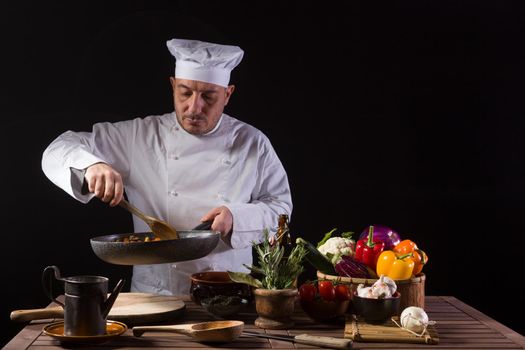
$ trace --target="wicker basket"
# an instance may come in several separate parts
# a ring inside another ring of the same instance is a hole
[[[410,279],[404,280],[396,280],[397,290],[401,293],[400,308],[400,312],[409,306],[417,306],[424,309],[425,305],[425,274],[422,273]],[[359,284],[363,284],[366,286],[371,286],[378,279],[369,279],[346,277],[327,275],[317,271],[317,275],[318,279],[326,279],[334,281],[340,281],[343,283],[348,285],[351,289],[351,295],[355,292]]]

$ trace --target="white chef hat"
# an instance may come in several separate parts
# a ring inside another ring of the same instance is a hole
[[[176,58],[175,77],[178,78],[201,81],[227,87],[230,79],[230,73],[241,61],[244,53],[242,49],[237,46],[222,45],[194,40],[177,39],[167,40],[167,46],[170,52]]]

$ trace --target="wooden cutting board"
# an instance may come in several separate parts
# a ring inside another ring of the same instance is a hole
[[[138,325],[168,322],[178,318],[184,314],[186,307],[185,303],[178,297],[144,293],[120,293],[109,313],[108,320],[120,321],[128,325]],[[63,308],[59,306],[42,309],[18,310],[11,312],[11,320],[15,321],[24,322],[40,319],[57,318],[63,318]]]
[[[392,342],[409,343],[432,344],[439,344],[439,337],[434,325],[429,325],[423,335],[419,337],[397,326],[394,322],[390,320],[382,324],[371,324],[354,315],[349,315],[347,318],[344,333],[344,338],[348,338],[358,342]]]

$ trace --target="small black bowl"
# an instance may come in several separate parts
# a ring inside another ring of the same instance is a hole
[[[242,299],[246,299],[250,305],[252,303],[254,298],[252,294],[252,290],[250,286],[246,284],[233,282],[230,278],[227,271],[206,271],[197,273],[191,275],[191,282],[190,291],[189,291],[192,301],[199,305],[201,304],[201,300],[218,296],[237,296]]]
[[[225,317],[232,316],[238,313],[246,307],[248,301],[237,296],[224,296],[220,295],[211,298],[201,299],[201,305],[208,312],[220,317]]]
[[[359,297],[355,292],[353,296],[353,309],[355,314],[363,317],[366,322],[375,323],[382,323],[399,314],[400,297],[400,293],[396,292],[392,297],[380,299],[367,298]]]

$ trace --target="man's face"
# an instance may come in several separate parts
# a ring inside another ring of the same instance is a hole
[[[188,132],[192,134],[201,135],[206,133],[213,129],[217,124],[230,97],[234,89],[233,85],[228,86],[227,88],[214,84],[191,80],[181,79],[170,77],[173,90],[175,109],[178,121],[183,128]]]

